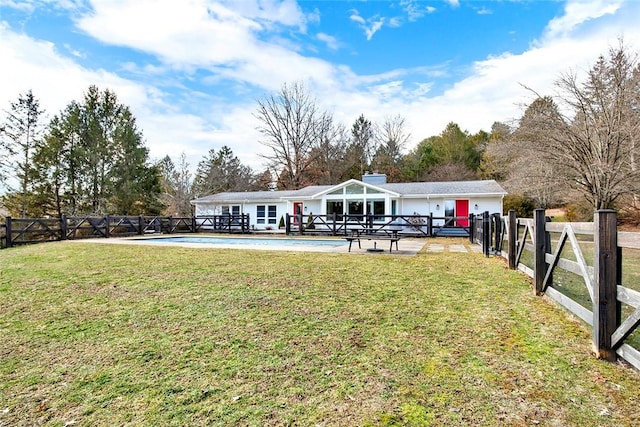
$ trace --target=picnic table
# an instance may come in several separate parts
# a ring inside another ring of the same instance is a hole
[[[392,252],[394,243],[395,243],[396,251],[398,251],[398,242],[401,238],[397,230],[393,229],[377,228],[359,228],[350,230],[350,235],[342,237],[349,242],[349,246],[348,251],[350,252],[354,241],[357,241],[359,247],[361,250],[361,239],[371,240],[374,241],[374,248],[368,248],[367,251],[372,252],[381,252],[384,250],[377,248],[376,240],[390,241],[390,247],[389,252]]]

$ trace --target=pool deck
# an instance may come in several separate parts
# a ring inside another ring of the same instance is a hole
[[[274,240],[268,245],[249,244],[245,245],[218,243],[167,242],[158,241],[163,237],[194,237],[188,234],[186,235],[173,235],[151,236],[144,238],[139,236],[128,238],[91,239],[72,241],[76,242],[82,242],[107,244],[184,247],[189,248],[202,248],[248,250],[262,250],[304,252],[316,252],[344,254],[369,254],[378,255],[382,254],[412,256],[417,254],[427,243],[426,239],[410,238],[401,239],[398,243],[398,250],[393,245],[393,251],[389,253],[389,241],[370,241],[363,238],[360,249],[356,243],[352,244],[351,252],[348,252],[349,246],[342,238],[322,238],[323,241],[330,240],[336,240],[336,246],[329,245],[297,244],[293,245],[287,244],[285,239],[280,245],[275,243],[280,237],[266,238]],[[374,242],[379,249],[385,249],[381,252],[371,252],[366,250],[374,247]],[[229,237],[225,236],[216,235],[198,234],[198,237]],[[249,237],[233,237],[234,239],[255,238],[255,236]],[[314,240],[307,236],[303,240]],[[288,237],[287,239],[296,239],[296,237]]]

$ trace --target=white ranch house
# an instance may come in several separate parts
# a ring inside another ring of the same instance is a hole
[[[434,182],[387,183],[385,174],[366,174],[360,180],[352,179],[336,185],[310,186],[298,190],[243,192],[226,192],[209,195],[190,201],[195,208],[195,217],[249,214],[251,229],[264,230],[277,228],[281,217],[288,215],[337,215],[339,222],[344,215],[355,216],[374,215],[374,222],[379,214],[381,222],[385,219],[381,216],[402,215],[411,215],[434,216],[434,225],[444,224],[444,217],[467,217],[470,213],[479,214],[485,211],[492,213],[502,213],[503,197],[508,193],[494,180]]]

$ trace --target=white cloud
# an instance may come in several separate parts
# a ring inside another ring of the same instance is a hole
[[[303,80],[322,107],[334,112],[334,117],[349,126],[361,113],[374,122],[395,113],[405,117],[415,143],[426,137],[440,133],[451,120],[471,132],[489,129],[494,121],[516,119],[521,113],[519,104],[530,101],[530,95],[520,84],[525,84],[544,94],[550,93],[558,74],[571,68],[586,68],[621,35],[635,48],[640,48],[640,29],[634,22],[640,10],[636,3],[618,4],[615,14],[601,1],[588,4],[568,3],[562,16],[550,22],[547,30],[525,53],[496,55],[473,64],[470,74],[439,95],[433,95],[434,80],[447,73],[446,64],[405,69],[397,68],[373,75],[357,74],[347,66],[304,55],[304,50],[277,41],[278,26],[304,32],[310,18],[297,12],[292,2],[256,1],[239,6],[230,0],[222,4],[206,4],[202,1],[179,2],[141,0],[127,3],[99,0],[90,15],[82,15],[77,22],[84,31],[107,45],[128,47],[160,59],[159,63],[135,63],[126,58],[111,71],[84,68],[62,47],[18,33],[4,23],[0,23],[0,56],[3,60],[3,74],[0,80],[0,99],[6,104],[31,88],[51,116],[73,100],[79,100],[90,83],[114,90],[122,102],[131,107],[146,138],[152,156],[156,159],[168,154],[175,158],[184,150],[193,168],[209,149],[228,145],[241,160],[258,170],[262,162],[257,153],[265,152],[256,131],[255,98],[279,89],[283,83]],[[383,20],[379,17],[367,20],[354,11],[351,20],[375,33],[373,24]],[[220,98],[213,82],[235,87],[235,98]],[[337,38],[319,32],[314,37],[331,47],[338,44]],[[196,89],[189,86],[193,78],[200,84]],[[177,94],[169,93],[175,86],[181,89]],[[282,15],[288,9],[294,17]]]
[[[352,14],[350,16],[350,20],[351,20],[361,25],[365,25],[366,23],[365,19],[361,16],[359,14],[357,10],[352,10]]]
[[[234,127],[223,128],[232,123],[246,123],[239,118],[227,115],[222,121],[217,117],[198,116],[180,112],[176,105],[166,99],[166,94],[151,86],[125,79],[104,70],[90,70],[63,56],[51,42],[35,40],[24,35],[13,32],[6,23],[0,23],[0,55],[5,65],[0,83],[0,100],[4,101],[0,108],[8,108],[8,103],[17,99],[18,95],[31,90],[40,101],[49,118],[58,113],[73,100],[81,100],[84,93],[90,85],[112,90],[117,94],[120,101],[130,107],[145,138],[152,158],[161,158],[168,154],[176,157],[182,150],[190,155],[189,160],[193,165],[211,148],[218,148],[225,144],[233,147],[235,153],[242,156],[244,162],[255,167],[260,166],[260,160],[255,154],[259,149],[255,139],[243,140],[239,135],[252,136],[251,128]],[[220,122],[218,130],[211,124]],[[250,116],[250,112],[245,111],[244,116]],[[237,135],[233,139],[228,135]]]
[[[286,26],[297,27],[302,31],[306,31],[307,18],[295,0],[225,0],[221,2],[229,9],[238,15],[248,19],[259,21],[268,25],[282,25]]]
[[[167,65],[178,70],[204,69],[216,74],[218,79],[228,79],[234,82],[253,85],[268,90],[275,90],[284,82],[308,78],[324,80],[333,78],[331,66],[323,61],[297,53],[298,49],[289,41],[278,44],[278,38],[266,30],[262,21],[250,19],[226,6],[230,4],[243,3],[229,1],[224,4],[208,4],[195,0],[186,4],[169,0],[140,0],[133,2],[115,2],[108,0],[95,0],[94,11],[90,14],[82,16],[77,23],[86,33],[108,44],[128,47],[155,55]],[[298,25],[304,18],[298,13],[296,19],[288,20],[282,16],[282,10],[289,10],[293,7],[291,3],[285,8],[259,14],[254,3],[249,2],[240,9],[248,9],[249,17],[259,15],[262,20],[268,18],[280,24]],[[264,8],[275,3],[271,1],[259,2]]]
[[[381,18],[377,20],[369,23],[369,25],[364,28],[367,40],[370,41],[375,33],[382,28],[382,27],[384,23],[384,18]]]
[[[329,49],[333,50],[337,50],[340,48],[340,44],[336,38],[330,35],[321,32],[316,35],[316,38],[320,41],[326,44]]]
[[[423,7],[420,3],[413,0],[403,0],[399,3],[403,10],[407,15],[409,21],[412,22],[416,21],[421,18],[426,14],[435,12],[435,8],[430,6]]]
[[[26,0],[22,0],[18,1],[14,0],[0,0],[0,7],[5,7],[13,9],[20,10],[26,12],[32,12],[35,8],[34,2]]]
[[[605,15],[611,15],[616,13],[620,8],[625,0],[597,0],[593,1],[573,0],[569,0],[565,6],[564,16],[551,20],[546,29],[546,37],[551,39],[567,35],[573,31],[578,27],[591,20],[599,18]]]
[[[381,29],[385,21],[384,17],[375,16],[371,18],[365,19],[359,14],[357,10],[351,10],[350,20],[358,24],[358,25],[364,32],[367,40],[370,41],[375,33]]]

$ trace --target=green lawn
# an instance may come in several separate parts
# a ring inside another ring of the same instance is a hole
[[[478,425],[620,426],[640,424],[640,374],[630,368],[597,360],[590,353],[590,330],[551,303],[534,295],[526,276],[506,269],[504,260],[468,253],[423,253],[414,258],[379,254],[359,255],[121,246],[79,242],[42,244],[0,251],[0,425],[299,425],[303,426]]]

